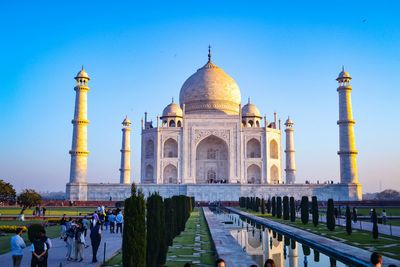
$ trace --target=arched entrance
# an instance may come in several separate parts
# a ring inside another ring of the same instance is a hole
[[[196,183],[229,183],[229,154],[228,147],[225,141],[215,136],[211,135],[201,141],[198,145],[196,149]]]
[[[172,183],[173,184],[177,184],[177,168],[171,164],[168,164],[164,169],[163,174],[163,178],[164,184]]]
[[[261,171],[260,167],[254,164],[252,164],[252,165],[248,167],[247,172],[247,180],[249,184],[261,184]]]

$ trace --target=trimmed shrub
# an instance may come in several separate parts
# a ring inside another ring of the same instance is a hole
[[[309,216],[308,203],[308,198],[307,196],[303,196],[301,200],[301,207],[300,205],[301,211],[301,220],[303,224],[307,224],[309,220]]]
[[[285,220],[289,220],[289,198],[288,196],[284,196],[283,199],[283,219]]]
[[[317,198],[318,197],[314,196],[312,198],[312,217],[313,225],[316,227],[318,225],[319,221],[319,217],[318,204]]]
[[[266,205],[267,213],[270,214],[271,212],[271,201],[269,197]]]
[[[261,214],[265,214],[265,201],[263,197],[261,200]]]
[[[275,217],[276,215],[276,198],[274,197],[272,197],[272,204],[271,202],[272,210],[272,216]]]
[[[331,231],[333,231],[335,228],[335,223],[334,208],[334,204],[333,199],[328,199],[327,206],[327,215],[326,213],[327,219],[326,217],[327,224],[327,228]]]
[[[372,235],[374,239],[378,239],[379,234],[378,227],[377,222],[378,224],[376,210],[374,209],[373,208],[372,217],[373,226],[372,231]]]
[[[348,207],[347,205],[345,214],[346,220],[346,231],[349,236],[352,232],[352,225],[351,214],[349,206]]]
[[[277,214],[277,218],[282,218],[282,199],[279,195],[277,198],[277,201],[276,206],[277,204],[276,210]]]
[[[290,205],[290,220],[291,222],[295,222],[296,218],[296,210],[294,197],[290,197],[289,203]]]

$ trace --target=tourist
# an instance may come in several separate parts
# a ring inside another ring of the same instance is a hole
[[[40,233],[40,235],[41,241],[45,243],[47,248],[45,255],[42,257],[44,258],[43,262],[43,266],[46,267],[47,267],[48,257],[48,253],[50,248],[51,250],[52,244],[51,239],[46,236],[46,231],[43,229]]]
[[[108,230],[109,221],[109,217],[110,211],[108,210],[105,214],[104,222],[105,228],[105,230]]]
[[[67,247],[67,252],[66,257],[68,261],[70,261],[74,259],[71,257],[73,242],[74,237],[75,233],[74,226],[76,224],[70,225],[72,226],[68,228],[65,234],[64,242],[65,240]]]
[[[44,206],[42,209],[43,216],[47,215],[46,214],[46,208]]]
[[[114,233],[115,231],[115,219],[116,217],[113,210],[108,217],[109,222],[110,226],[110,233]]]
[[[370,222],[373,223],[373,217],[374,209],[370,209],[369,215],[370,217]]]
[[[264,264],[264,267],[275,267],[276,266],[273,260],[271,259],[267,259]]]
[[[82,223],[78,223],[75,230],[75,261],[79,261],[79,262],[83,261],[83,255],[85,243],[85,240],[83,232],[83,227]]]
[[[60,221],[61,231],[60,237],[61,239],[65,238],[66,226],[66,222],[67,222],[66,218],[66,214],[64,214],[61,219]]]
[[[354,224],[355,223],[357,222],[357,210],[354,206],[353,208],[353,212],[352,215]]]
[[[219,267],[226,267],[225,262],[223,259],[219,258],[218,260],[217,258],[216,265],[214,266]]]
[[[20,228],[20,227],[16,229],[16,235],[11,238],[10,242],[12,259],[13,261],[13,266],[16,267],[20,267],[23,255],[23,250],[26,246],[25,242],[24,241],[21,236],[23,232],[23,228]]]
[[[386,225],[387,220],[387,216],[385,208],[384,210],[383,208],[381,216],[382,218],[382,224]]]
[[[85,216],[82,221],[83,231],[85,239],[87,235],[87,231],[90,227],[90,222],[87,218],[87,216]]]
[[[371,266],[374,267],[381,267],[383,262],[382,257],[379,253],[375,252],[373,252],[370,257]]]
[[[32,257],[31,260],[31,267],[46,267],[45,259],[45,255],[47,251],[47,247],[45,243],[46,242],[43,242],[40,234],[38,234],[35,238],[35,239],[31,246]]]
[[[101,230],[99,222],[94,218],[93,218],[92,222],[92,226],[90,236],[92,247],[92,263],[98,262],[97,261],[97,253],[101,240]]]
[[[121,210],[116,217],[115,219],[116,225],[116,233],[118,233],[118,229],[120,229],[120,233],[122,234],[122,230],[123,216]]]

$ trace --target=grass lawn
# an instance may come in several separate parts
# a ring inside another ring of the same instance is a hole
[[[76,216],[80,214],[85,215],[88,213],[90,213],[94,212],[95,208],[95,207],[88,208],[84,207],[46,207],[46,216],[62,216],[64,213],[68,216]],[[22,208],[18,207],[11,207],[3,208],[4,207],[0,208],[0,214],[3,215],[19,215]],[[34,210],[35,209],[28,209],[24,211],[25,216],[26,215],[32,215]]]
[[[0,254],[6,253],[10,251],[10,238],[16,234],[11,233],[7,233],[6,236],[0,236]],[[58,237],[60,234],[60,226],[56,225],[58,226],[50,226],[46,228],[46,233],[48,237],[53,238]],[[32,223],[41,223],[36,220],[34,221],[27,221],[23,222],[17,221],[1,221],[1,225],[28,225]],[[22,236],[27,246],[31,244],[30,243],[27,236],[27,233],[24,233]]]
[[[275,221],[280,223],[285,224],[292,226],[329,238],[333,239],[339,242],[343,243],[371,251],[377,251],[391,258],[400,259],[400,238],[386,235],[379,235],[378,241],[372,238],[372,233],[368,231],[357,230],[353,229],[351,236],[347,234],[345,227],[341,227],[337,226],[334,231],[329,231],[326,226],[326,224],[320,223],[315,228],[311,220],[307,225],[302,224],[298,217],[294,223],[273,217],[269,214],[262,214],[252,211],[236,207],[239,209],[249,213]]]
[[[400,216],[400,208],[375,208],[376,211],[378,216],[381,216],[382,210],[385,209],[386,211],[387,216]],[[357,213],[358,215],[369,216],[370,208],[359,207],[358,209],[357,207]],[[344,213],[345,209],[345,207],[343,210]]]

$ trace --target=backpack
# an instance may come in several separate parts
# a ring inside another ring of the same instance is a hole
[[[38,239],[33,242],[34,250],[34,252],[38,255],[42,254],[45,250],[45,244],[42,240]]]

